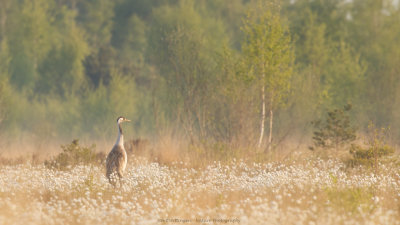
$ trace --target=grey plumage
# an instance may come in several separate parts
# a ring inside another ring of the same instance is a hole
[[[115,186],[117,181],[116,179],[117,175],[120,182],[124,172],[127,162],[127,155],[124,147],[124,143],[122,130],[121,125],[122,122],[130,121],[123,117],[118,117],[117,121],[118,127],[118,137],[116,142],[112,149],[108,155],[106,161],[106,176],[111,184]]]

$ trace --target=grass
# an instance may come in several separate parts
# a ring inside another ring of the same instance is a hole
[[[282,153],[275,152],[262,156],[242,150],[233,150],[233,154],[226,151],[231,147],[218,144],[207,148],[218,148],[215,154],[207,155],[205,147],[192,151],[172,142],[164,142],[168,145],[150,146],[148,151],[153,153],[137,155],[133,150],[129,157],[123,187],[115,189],[106,181],[104,165],[87,161],[74,164],[67,169],[63,169],[46,166],[27,157],[25,161],[21,158],[11,163],[0,164],[0,221],[5,224],[166,224],[219,224],[381,224],[399,224],[400,218],[400,165],[390,161],[380,164],[379,173],[375,173],[365,166],[348,167],[345,161],[333,158],[321,158],[310,152]],[[61,154],[71,147],[74,143],[63,147]],[[168,148],[176,148],[171,151],[174,155],[168,155]],[[74,148],[79,149],[85,148],[75,143]],[[46,160],[57,160],[57,155]],[[157,154],[156,148],[164,153]],[[182,157],[173,160],[176,155]]]

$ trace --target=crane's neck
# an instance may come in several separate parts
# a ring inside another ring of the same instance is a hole
[[[123,134],[122,130],[121,125],[122,124],[118,123],[118,129],[119,127],[118,132],[118,137],[115,145],[120,145],[118,146],[124,147],[124,141]]]

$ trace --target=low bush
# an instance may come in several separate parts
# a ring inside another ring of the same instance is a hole
[[[378,163],[383,157],[388,156],[394,153],[394,148],[388,145],[380,146],[376,147],[367,147],[365,148],[358,145],[353,144],[350,148],[350,153],[352,157],[348,162],[348,165],[354,167],[352,166],[362,165],[370,167],[376,167]]]
[[[105,158],[105,153],[95,153],[95,145],[88,147],[84,147],[79,145],[79,140],[75,139],[70,144],[66,145],[62,145],[61,147],[63,151],[54,158],[50,160],[46,160],[44,163],[47,168],[58,169],[63,170],[68,169],[80,164],[100,164],[104,162]]]
[[[352,158],[348,162],[348,166],[355,167],[353,166],[362,165],[374,168],[377,172],[378,168],[379,162],[383,160],[387,156],[392,155],[395,151],[394,147],[393,147],[388,144],[386,139],[390,136],[390,129],[386,128],[376,128],[374,124],[370,123],[368,127],[368,133],[365,142],[365,147],[360,145],[352,144],[350,148],[349,152]]]

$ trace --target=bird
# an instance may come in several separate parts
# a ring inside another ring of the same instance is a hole
[[[127,164],[127,154],[124,147],[124,141],[123,134],[121,126],[121,123],[125,122],[129,122],[131,121],[122,116],[117,117],[118,132],[118,136],[116,142],[106,158],[106,176],[111,184],[115,187],[116,185],[116,176],[118,176],[121,186],[121,179],[123,176],[123,174]]]

